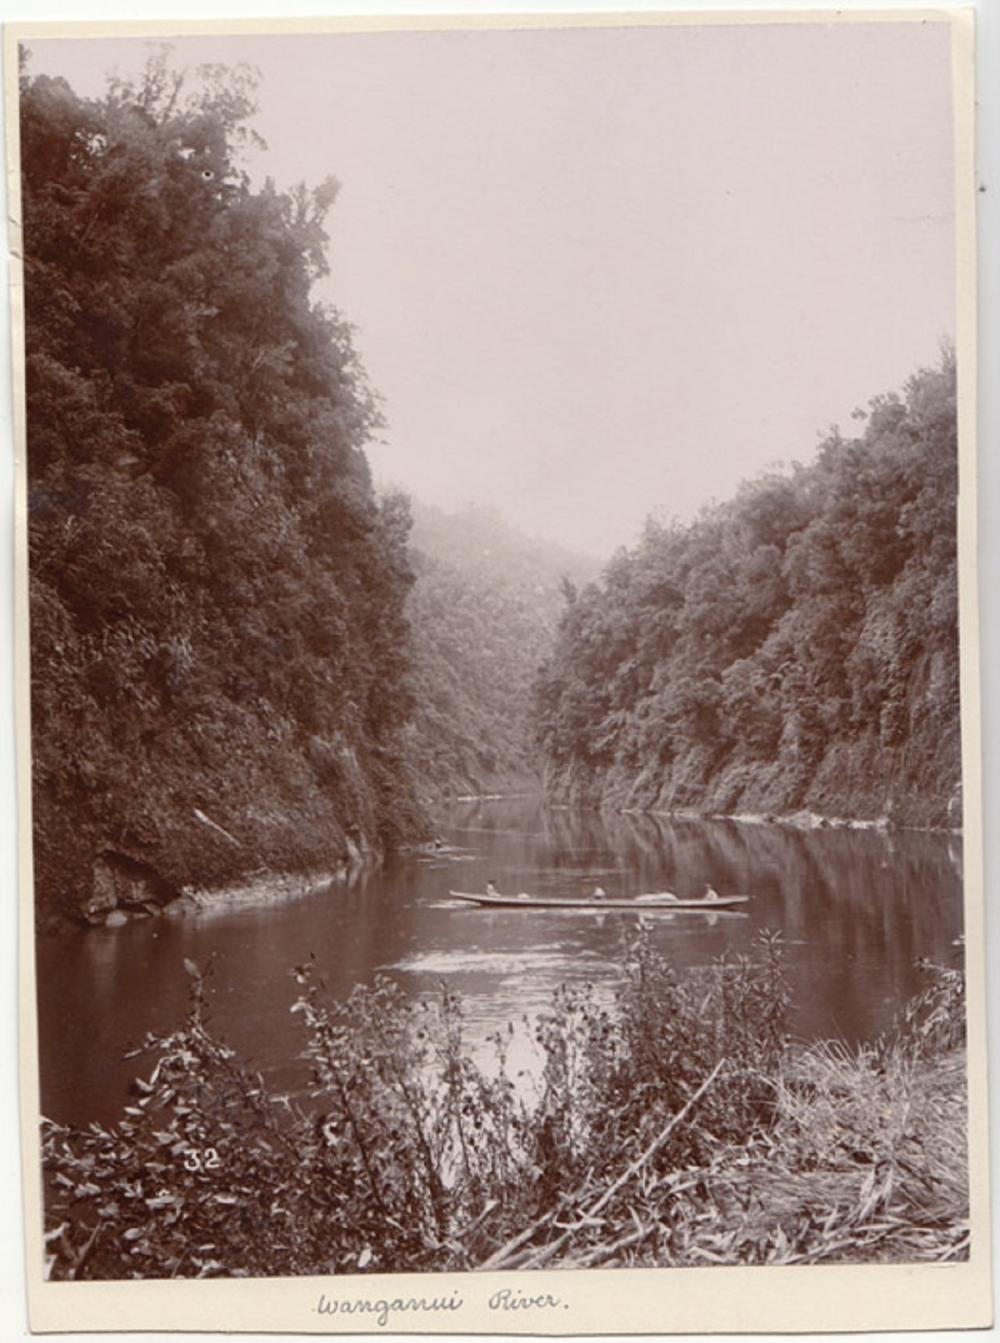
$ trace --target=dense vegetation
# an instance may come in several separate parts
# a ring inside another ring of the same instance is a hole
[[[960,971],[938,969],[891,1037],[853,1051],[827,1043],[803,1048],[787,1043],[781,943],[765,934],[756,962],[729,960],[682,980],[641,935],[626,947],[625,977],[612,1006],[603,1006],[588,989],[560,990],[536,1029],[540,1066],[537,1095],[527,1098],[506,1067],[507,1034],[496,1036],[496,1067],[484,1072],[463,1048],[460,1000],[444,991],[437,1003],[408,1001],[387,980],[356,989],[347,1002],[328,1002],[311,965],[297,968],[305,1063],[298,1093],[276,1096],[210,1029],[205,978],[195,965],[191,1014],[175,1032],[148,1041],[151,1066],[118,1124],[75,1131],[44,1124],[48,1271],[53,1278],[209,1277],[617,1265],[778,1264],[962,1259],[968,1252],[964,1068],[964,986]]]
[[[586,560],[519,536],[485,509],[448,516],[392,493],[375,498],[363,447],[380,417],[342,318],[310,295],[326,267],[324,222],[337,187],[253,190],[237,163],[253,109],[251,80],[240,70],[201,69],[193,91],[158,58],[137,82],[112,81],[103,99],[79,99],[63,80],[22,75],[21,148],[25,253],[34,844],[38,909],[102,920],[168,905],[184,885],[210,886],[272,872],[335,872],[427,830],[424,803],[533,783],[539,766],[528,713],[535,681],[536,725],[553,797],[646,809],[823,813],[931,824],[959,822],[958,676],[955,601],[955,429],[952,361],[875,404],[860,439],[829,438],[813,466],[755,481],[687,527],[649,524],[639,546],[614,558],[598,584]]]
[[[401,735],[409,710],[405,601],[412,579],[406,548],[407,515],[399,500],[375,501],[363,447],[378,416],[342,319],[310,298],[311,283],[326,269],[324,221],[337,187],[252,190],[236,159],[252,109],[252,85],[242,73],[204,68],[192,94],[160,59],[135,83],[113,81],[102,100],[81,100],[62,79],[22,76],[21,127],[26,294],[33,754],[36,885],[41,910],[86,908],[96,918],[126,890],[162,902],[181,882],[216,882],[262,869],[333,869],[418,828]]]
[[[639,808],[731,814],[804,812],[921,825],[960,824],[959,674],[956,600],[956,432],[954,359],[947,355],[938,368],[913,376],[903,393],[874,400],[861,437],[828,436],[812,465],[751,481],[731,501],[707,507],[690,526],[648,524],[639,545],[614,557],[599,583],[584,590],[565,612],[555,653],[543,668],[537,684],[538,719],[550,793],[558,799]]]
[[[492,510],[471,507],[453,514],[414,502],[410,558],[417,578],[406,606],[414,637],[413,718],[407,737],[411,757],[420,763],[420,788],[427,799],[540,786],[537,749],[532,738],[531,687],[539,664],[550,653],[562,608],[565,584],[590,580],[599,566],[554,545],[522,536]]]
[[[138,82],[113,81],[104,99],[82,100],[60,79],[23,77],[21,108],[26,304],[34,857],[39,910],[101,921],[171,904],[182,887],[349,866],[427,827],[421,801],[525,781],[534,773],[528,713],[533,668],[550,653],[537,682],[537,718],[555,795],[622,806],[839,813],[930,823],[958,820],[954,373],[950,360],[874,406],[862,438],[827,440],[815,465],[753,483],[685,528],[654,525],[591,586],[586,562],[516,536],[492,514],[417,512],[398,493],[376,499],[363,449],[379,415],[342,318],[310,296],[326,266],[324,221],[336,187],[254,190],[237,166],[253,93],[241,72],[202,70],[194,93],[158,59]],[[780,943],[765,937],[759,964],[731,960],[684,980],[638,936],[610,1007],[591,990],[561,990],[535,1030],[541,1066],[535,1097],[507,1073],[507,1037],[496,1037],[496,1069],[484,1072],[465,1051],[458,998],[410,1002],[386,980],[330,1003],[310,965],[296,969],[306,1066],[296,1092],[277,1096],[212,1033],[205,976],[195,965],[189,1020],[146,1044],[156,1060],[115,1127],[43,1128],[49,1270],[55,1278],[244,1275],[611,1264],[777,1263],[963,1257],[967,1250],[961,974],[942,970],[892,1038],[856,1050],[789,1046]]]

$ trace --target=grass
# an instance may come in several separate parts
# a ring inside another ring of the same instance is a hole
[[[202,1277],[563,1267],[961,1260],[968,1254],[963,983],[961,973],[928,966],[928,990],[909,1005],[892,1036],[852,1050],[835,1042],[796,1047],[786,1034],[787,1000],[780,937],[764,935],[755,958],[719,961],[706,975],[679,977],[641,932],[627,948],[622,986],[613,1005],[603,1006],[590,989],[561,988],[535,1030],[544,1065],[531,1102],[508,1069],[506,1032],[494,1036],[495,1068],[482,1070],[464,1049],[461,1000],[443,989],[435,1002],[412,1002],[384,978],[339,1002],[329,1000],[313,965],[298,966],[296,1011],[303,1024],[303,1085],[297,1097],[275,1095],[210,1029],[204,973],[189,962],[193,990],[188,1018],[175,1032],[146,1041],[153,1063],[116,1126],[74,1130],[43,1123],[47,1269],[52,1278]]]

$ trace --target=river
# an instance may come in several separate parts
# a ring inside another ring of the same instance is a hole
[[[166,1031],[183,1018],[190,982],[181,965],[185,957],[203,965],[214,953],[210,992],[214,1028],[279,1089],[301,1085],[301,1018],[288,1011],[299,992],[289,972],[314,951],[326,985],[338,997],[383,971],[415,995],[433,992],[442,981],[463,995],[470,1046],[483,1057],[490,1032],[543,1010],[559,983],[588,980],[609,994],[618,976],[623,940],[636,925],[632,914],[481,909],[449,899],[449,889],[477,891],[493,878],[501,890],[569,895],[601,885],[612,895],[671,889],[681,896],[699,896],[709,882],[722,894],[751,894],[745,914],[685,912],[648,918],[651,938],[682,969],[703,965],[726,953],[750,953],[760,929],[779,929],[785,942],[794,1004],[792,1028],[800,1038],[838,1037],[857,1042],[890,1027],[901,1005],[926,984],[917,958],[955,966],[962,958],[961,838],[955,835],[847,830],[800,831],[791,827],[549,809],[533,798],[451,805],[437,820],[447,852],[396,857],[381,871],[282,905],[206,912],[180,920],[148,919],[115,930],[87,929],[40,937],[37,952],[42,1113],[61,1123],[113,1122],[127,1101],[126,1088],[143,1061],[123,1057],[149,1030]],[[519,1027],[524,1068],[532,1072],[530,1031]]]

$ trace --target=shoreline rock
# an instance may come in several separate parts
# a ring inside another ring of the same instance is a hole
[[[243,908],[282,905],[342,885],[353,884],[349,879],[340,879],[336,873],[316,872],[300,874],[266,873],[222,887],[186,888],[184,892],[185,908],[176,912],[181,915],[201,915]]]
[[[118,929],[137,920],[152,918],[185,918],[241,908],[264,907],[282,904],[337,887],[350,888],[363,873],[381,867],[385,856],[359,833],[345,836],[339,861],[333,867],[300,872],[260,869],[218,884],[186,883],[177,887],[160,875],[153,866],[125,854],[103,850],[95,859],[91,887],[86,899],[60,917],[41,926],[38,930],[56,932],[73,928]]]
[[[799,810],[788,813],[761,813],[749,812],[729,813],[702,811],[688,808],[675,810],[630,808],[613,808],[623,814],[662,816],[678,820],[709,821],[732,821],[740,824],[788,826],[801,830],[836,830],[892,832],[905,831],[920,833],[962,834],[962,827],[911,824],[895,821],[887,815],[871,818],[828,816],[807,810]]]

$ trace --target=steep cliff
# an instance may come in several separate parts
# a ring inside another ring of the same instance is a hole
[[[402,737],[408,712],[407,517],[396,501],[376,502],[363,447],[378,418],[343,320],[310,298],[311,282],[326,270],[324,218],[337,190],[332,180],[314,191],[251,190],[234,154],[252,109],[251,89],[241,71],[208,72],[192,96],[162,60],[153,60],[139,84],[114,83],[101,101],[81,100],[63,80],[23,77],[21,139],[25,241],[34,849],[37,904],[43,920],[62,910],[100,920],[110,910],[167,904],[180,887],[246,879],[263,870],[335,872],[422,828]]]
[[[859,438],[828,437],[813,464],[751,482],[731,501],[707,509],[690,526],[649,524],[639,546],[618,556],[563,614],[557,648],[536,683],[538,729],[546,757],[546,784],[553,799],[590,805],[712,813],[806,814],[923,826],[957,826],[961,815],[956,542],[957,456],[953,359],[947,355],[939,368],[915,375],[902,394],[874,400]]]

